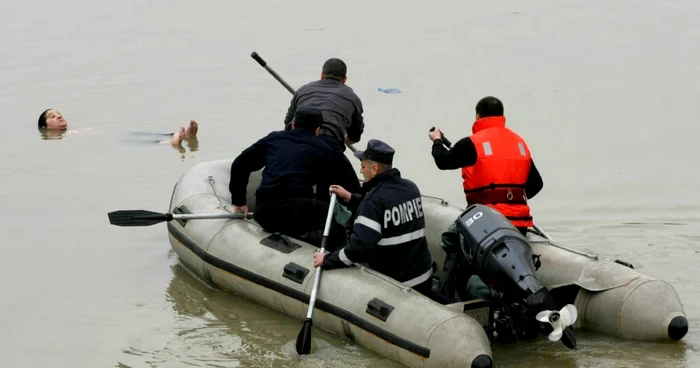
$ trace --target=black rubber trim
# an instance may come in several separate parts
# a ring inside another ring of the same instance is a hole
[[[190,214],[192,213],[185,205],[174,208],[172,212],[174,214]],[[178,219],[174,221],[177,221],[183,227],[185,227],[188,220],[184,219]]]
[[[386,321],[391,313],[394,309],[394,307],[388,304],[377,298],[374,298],[368,302],[366,312],[367,313],[383,321]]]
[[[617,259],[614,262],[624,266],[628,267],[632,269],[634,269],[634,266],[631,264],[627,262]]]
[[[286,254],[288,254],[302,246],[288,239],[290,238],[279,233],[274,233],[269,236],[261,240],[260,243],[261,244]]]
[[[310,299],[309,295],[272,280],[263,277],[252,272],[229,263],[207,253],[184,235],[171,223],[167,225],[169,233],[194,253],[205,262],[220,269],[224,270],[254,283],[270,289],[289,297],[308,304]],[[430,354],[430,349],[401,338],[382,328],[374,325],[347,311],[317,298],[315,303],[315,307],[323,311],[345,320],[362,329],[394,345],[425,358],[429,358]]]
[[[308,269],[301,266],[295,263],[291,262],[284,266],[283,271],[283,277],[291,280],[299,284],[303,284],[303,282],[307,275],[309,271]]]

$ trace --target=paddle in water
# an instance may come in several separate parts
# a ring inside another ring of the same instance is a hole
[[[296,345],[296,350],[299,355],[308,355],[311,350],[311,338],[312,318],[319,285],[322,268],[320,265],[316,272],[313,287],[311,292],[307,316],[304,322],[301,330],[298,335]],[[327,240],[329,233],[332,216],[336,201],[336,193],[332,193],[330,201],[329,208],[322,238],[321,245],[319,252],[324,253]]]
[[[183,214],[161,213],[143,210],[119,210],[108,213],[110,224],[118,226],[128,227],[139,226],[143,227],[152,225],[163,222],[168,222],[174,220],[216,219],[240,219],[245,218],[245,214],[241,213],[204,214]],[[253,212],[248,212],[248,218],[252,218]]]

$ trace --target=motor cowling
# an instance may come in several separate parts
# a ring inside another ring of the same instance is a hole
[[[544,288],[535,275],[535,266],[533,260],[531,247],[526,238],[512,224],[506,217],[490,207],[484,205],[476,204],[469,207],[459,216],[457,228],[461,238],[460,244],[463,253],[475,272],[486,282],[490,280],[491,286],[497,290],[506,293],[519,295],[523,299],[527,299],[536,294]],[[536,297],[532,301],[536,305],[529,305],[534,308],[538,304]]]
[[[527,239],[504,215],[492,208],[481,204],[475,204],[468,207],[459,217],[457,221],[457,230],[460,235],[460,247],[472,270],[476,274],[488,285],[497,291],[509,295],[509,299],[523,301],[533,315],[543,310],[552,310],[559,309],[555,301],[548,291],[536,277],[534,260],[531,247]],[[566,329],[563,343],[571,348],[575,347],[576,343],[570,328]]]

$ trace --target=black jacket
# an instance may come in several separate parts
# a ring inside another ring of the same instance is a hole
[[[241,206],[246,204],[246,190],[251,173],[263,168],[261,184],[256,192],[256,198],[263,200],[277,200],[293,198],[315,197],[314,186],[317,186],[318,194],[328,196],[327,192],[331,181],[327,173],[330,162],[331,148],[319,137],[312,132],[301,128],[291,130],[272,132],[243,151],[233,162],[231,166],[231,176],[229,186],[233,205]]]
[[[363,108],[361,100],[350,87],[335,79],[328,78],[311,82],[299,88],[293,97],[284,121],[285,129],[289,129],[290,124],[293,120],[295,112],[299,107],[312,107],[321,110],[324,122],[319,135],[330,135],[336,140],[338,149],[345,151],[345,136],[355,142],[359,142],[364,129]]]
[[[471,139],[467,137],[456,142],[451,149],[445,148],[441,139],[434,139],[432,147],[432,155],[437,166],[441,170],[453,170],[471,166],[475,164],[477,160],[477,152]],[[543,187],[543,180],[535,165],[531,158],[530,168],[525,186],[525,190],[527,194],[528,199],[532,199],[540,192]]]
[[[346,267],[356,263],[367,263],[370,268],[399,281],[410,287],[417,285],[429,279],[432,273],[432,260],[424,233],[425,221],[419,189],[412,181],[402,178],[398,169],[393,168],[379,175],[363,185],[361,194],[354,194],[350,201],[349,210],[358,205],[353,230],[348,245],[338,251],[328,254],[324,258],[323,269],[330,269]]]

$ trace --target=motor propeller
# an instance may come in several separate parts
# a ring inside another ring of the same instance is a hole
[[[574,324],[577,318],[577,310],[574,305],[568,304],[559,311],[545,310],[540,312],[536,315],[536,319],[541,322],[551,324],[553,330],[549,335],[549,341],[557,341],[562,338],[563,331],[565,328]]]

